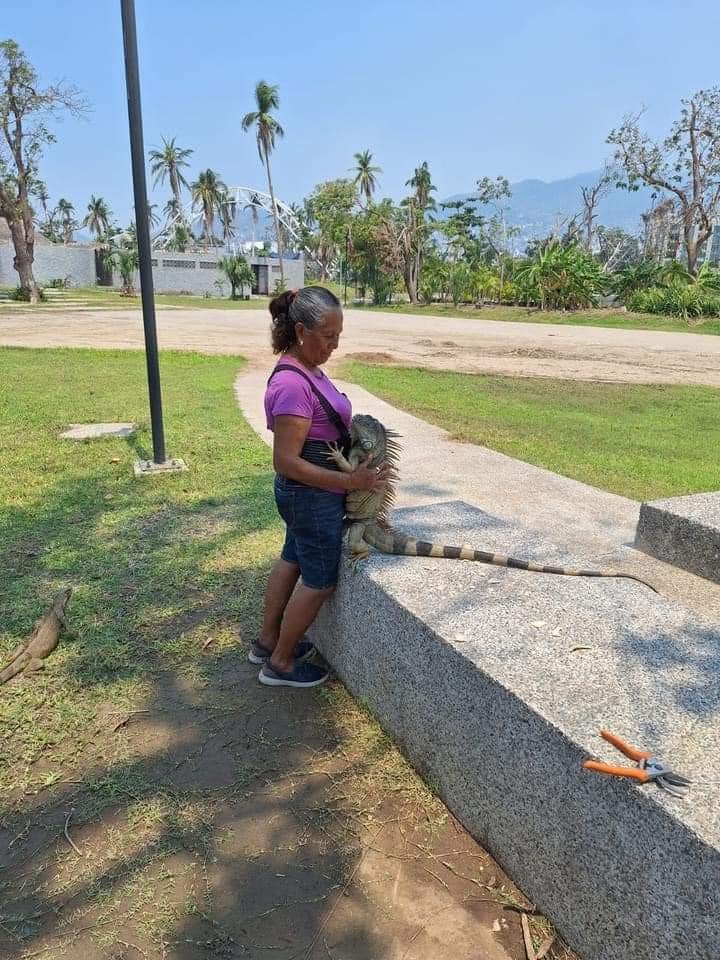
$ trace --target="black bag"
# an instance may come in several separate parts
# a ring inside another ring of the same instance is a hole
[[[351,436],[340,416],[326,397],[317,389],[309,375],[294,365],[279,363],[275,368],[268,379],[268,384],[276,373],[283,371],[293,371],[305,379],[327,415],[330,421],[338,431],[338,442],[344,456],[348,456],[351,445]],[[340,470],[335,461],[328,457],[327,441],[321,440],[306,440],[300,453],[301,458],[323,468],[333,470]]]

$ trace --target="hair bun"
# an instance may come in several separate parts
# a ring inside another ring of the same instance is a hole
[[[299,290],[286,290],[271,300],[269,308],[273,320],[288,318],[290,307]]]

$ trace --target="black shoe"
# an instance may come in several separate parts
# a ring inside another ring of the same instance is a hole
[[[308,687],[319,686],[329,678],[329,670],[311,663],[295,663],[292,672],[283,672],[274,670],[268,661],[263,666],[258,675],[259,682],[264,685],[273,686]]]

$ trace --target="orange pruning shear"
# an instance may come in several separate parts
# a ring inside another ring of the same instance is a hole
[[[668,768],[648,752],[640,750],[625,743],[622,739],[606,730],[601,730],[600,735],[619,750],[626,756],[637,763],[637,767],[627,767],[614,765],[595,760],[586,760],[583,764],[583,768],[614,776],[631,778],[644,783],[654,780],[658,786],[677,797],[684,797],[688,791],[691,781]]]

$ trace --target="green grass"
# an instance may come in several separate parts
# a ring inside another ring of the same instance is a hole
[[[455,307],[450,304],[415,305],[402,303],[383,306],[351,307],[357,309],[415,315],[491,320],[502,322],[518,322],[563,325],[589,326],[673,332],[688,332],[720,335],[720,321],[714,320],[690,324],[680,319],[650,314],[623,312],[611,309],[602,309],[571,311],[545,311],[517,306]]]
[[[558,473],[639,501],[720,489],[720,462],[715,452],[720,448],[720,390],[699,386],[654,386],[591,383],[543,378],[520,378],[461,374],[351,363],[344,366],[343,375],[393,404],[443,428],[460,440],[480,444]]]
[[[139,294],[131,297],[123,296],[120,291],[105,287],[78,288],[46,290],[47,300],[38,305],[33,305],[0,299],[0,314],[46,310],[67,309],[75,306],[125,308],[140,308],[141,302]],[[265,309],[269,301],[267,297],[256,297],[249,300],[233,300],[216,296],[208,298],[202,296],[156,293],[155,300],[157,306],[173,306],[194,309],[202,308],[226,310]],[[10,287],[0,287],[0,293],[12,292]]]
[[[134,459],[151,456],[145,363],[142,352],[0,349],[0,448],[4,452],[0,479],[0,662],[28,633],[35,619],[46,610],[55,591],[66,584],[74,587],[70,611],[80,642],[64,641],[52,657],[52,668],[31,683],[13,683],[0,695],[0,792],[41,781],[83,737],[100,701],[127,705],[141,701],[157,669],[196,670],[202,639],[213,636],[213,655],[237,643],[238,623],[256,621],[266,565],[279,547],[279,527],[271,494],[272,474],[268,450],[238,413],[232,383],[242,359],[163,353],[161,367],[168,455],[185,458],[189,473],[136,480],[131,470]],[[142,427],[133,441],[106,439],[83,443],[57,439],[69,422],[135,421]],[[43,723],[28,722],[42,703]],[[45,765],[41,774],[31,765],[42,755]]]

